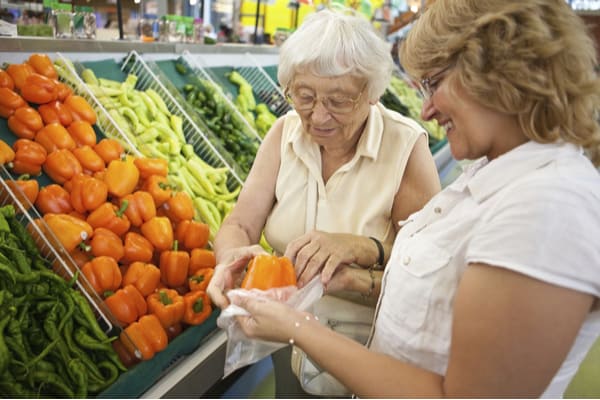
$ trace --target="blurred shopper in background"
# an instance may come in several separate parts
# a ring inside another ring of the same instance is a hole
[[[436,0],[415,23],[400,49],[400,59],[408,74],[420,82],[425,100],[422,116],[444,125],[454,158],[475,160],[455,182],[434,197],[423,209],[407,218],[397,236],[384,275],[374,328],[368,349],[343,337],[313,319],[278,302],[234,299],[252,315],[238,318],[243,329],[251,337],[282,342],[292,340],[316,362],[361,397],[561,397],[600,330],[600,182],[597,167],[600,163],[600,80],[594,69],[597,61],[593,42],[585,27],[564,0]],[[331,276],[323,271],[323,280],[327,285]]]

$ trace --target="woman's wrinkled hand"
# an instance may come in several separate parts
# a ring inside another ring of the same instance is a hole
[[[259,299],[248,297],[233,297],[233,303],[249,312],[250,316],[240,316],[236,317],[240,327],[246,336],[268,341],[281,342],[288,342],[294,335],[294,329],[296,329],[296,323],[304,318],[307,313],[298,311],[283,303],[277,301],[266,299]]]
[[[229,250],[221,259],[220,263],[215,268],[214,274],[206,290],[213,304],[222,309],[226,308],[230,304],[225,294],[229,290],[238,287],[240,282],[245,268],[250,259],[259,254],[265,254],[266,252],[261,246],[257,245],[241,247]]]
[[[355,236],[350,234],[328,233],[314,230],[305,234],[290,242],[286,248],[285,255],[291,260],[295,267],[298,283],[298,287],[302,287],[308,283],[312,278],[321,273],[321,281],[326,286],[338,268],[349,265],[357,261]]]

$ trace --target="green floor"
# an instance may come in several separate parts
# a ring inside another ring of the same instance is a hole
[[[600,398],[600,337],[595,343],[581,365],[577,373],[567,389],[564,396],[566,398]]]

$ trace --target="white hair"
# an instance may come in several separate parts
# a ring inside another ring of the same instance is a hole
[[[308,15],[300,26],[283,44],[280,50],[278,72],[278,79],[282,87],[288,87],[296,73],[302,71],[325,77],[335,77],[348,74],[367,79],[367,91],[370,100],[376,100],[383,94],[390,82],[393,66],[393,62],[391,54],[391,44],[386,42],[375,30],[367,19],[361,16],[324,9],[318,12]]]

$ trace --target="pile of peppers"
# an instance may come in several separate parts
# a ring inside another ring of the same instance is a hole
[[[121,369],[151,358],[187,327],[200,324],[211,315],[212,307],[205,291],[215,265],[214,253],[207,247],[210,234],[210,227],[197,217],[196,204],[188,193],[172,186],[167,178],[171,164],[166,158],[139,158],[128,155],[118,140],[107,138],[98,141],[95,132],[96,114],[85,99],[70,93],[60,98],[53,63],[46,57],[34,55],[25,63],[6,67],[5,88],[24,101],[3,115],[16,139],[12,146],[0,140],[0,163],[5,164],[19,178],[6,181],[14,196],[0,195],[1,205],[15,198],[26,208],[33,205],[42,217],[33,221],[39,228],[27,227],[30,233],[42,232],[52,246],[71,255],[65,259],[69,273],[54,265],[54,276],[45,265],[45,272],[63,285],[57,287],[57,296],[72,275],[86,277],[80,281],[86,291],[97,294],[113,323],[123,328],[119,337],[103,338],[100,346],[87,338],[100,334],[92,332],[84,336],[81,329],[76,329],[72,336],[94,350],[104,349],[119,362],[119,369],[110,369],[95,358],[82,360],[68,353],[58,342],[48,345],[56,348],[73,369],[81,364],[85,372],[95,375],[86,382],[104,375],[107,385],[113,382]],[[52,312],[49,305],[25,309],[21,317],[43,322],[46,314],[59,321],[61,332],[71,327],[63,319],[62,308]],[[83,397],[81,375],[69,376],[76,382],[76,389],[57,391],[57,395]],[[34,94],[23,90],[25,86],[38,81],[51,95],[34,99]],[[40,188],[34,176],[44,173],[53,182]],[[6,256],[11,260],[19,260],[17,273],[29,273],[31,269],[22,266],[21,258]],[[95,392],[107,387],[94,380],[89,390]],[[25,278],[13,274],[7,282],[15,283]],[[0,306],[10,303],[14,297],[0,298]],[[42,73],[48,74],[47,79],[29,79]],[[51,258],[52,254],[44,252],[38,257]],[[21,388],[7,387],[7,394]],[[77,315],[67,306],[68,315]],[[26,370],[32,365],[24,359]],[[10,248],[23,248],[11,243]]]
[[[54,273],[49,262],[41,256],[32,237],[18,220],[13,205],[0,207],[0,396],[26,398],[43,397],[84,398],[99,393],[111,385],[126,368],[111,345],[111,340],[101,328],[86,298],[68,282]]]

